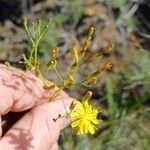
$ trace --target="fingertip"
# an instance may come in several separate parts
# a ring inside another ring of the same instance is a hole
[[[57,141],[56,143],[55,143],[51,146],[50,150],[58,150],[59,148]]]

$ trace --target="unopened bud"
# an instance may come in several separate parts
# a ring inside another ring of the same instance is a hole
[[[45,70],[48,71],[53,68],[55,68],[57,64],[57,60],[51,60],[46,66]]]
[[[77,136],[81,135],[80,131],[76,128],[73,128],[72,131],[73,134]]]
[[[101,71],[105,71],[109,70],[112,66],[109,62],[105,64],[100,68]]]
[[[38,60],[35,65],[35,75],[38,77],[40,74],[40,62]]]
[[[82,45],[82,49],[85,50],[88,48],[88,41],[85,41]]]
[[[115,44],[113,43],[109,45],[107,45],[109,46],[104,49],[104,53],[106,53],[106,54],[111,52],[114,48]]]
[[[67,83],[66,82],[66,87],[70,87],[75,84],[75,80],[73,76],[72,75],[68,75],[68,77],[66,81]]]
[[[74,110],[75,107],[77,103],[77,100],[73,100],[70,106],[70,109],[71,111]]]
[[[88,36],[88,40],[91,40],[91,38],[95,30],[95,28],[94,27],[90,27]]]
[[[59,47],[56,47],[52,49],[52,53],[56,54],[59,50]]]
[[[98,107],[97,109],[99,114],[100,113],[103,111],[102,108]]]
[[[80,66],[76,63],[75,63],[70,67],[69,71],[70,73],[74,73],[76,70],[77,72],[77,70],[79,67]]]
[[[89,87],[95,85],[97,82],[97,77],[93,76],[89,78],[84,81],[83,82],[82,84],[87,87]]]
[[[78,62],[78,58],[79,60],[78,55],[78,49],[74,47],[73,50],[73,56],[75,60],[76,65]]]
[[[92,92],[90,91],[88,91],[82,99],[82,102],[89,101],[89,100],[92,96]]]
[[[43,84],[43,88],[46,90],[51,90],[55,88],[57,86],[55,84],[49,85],[45,84],[44,86]]]

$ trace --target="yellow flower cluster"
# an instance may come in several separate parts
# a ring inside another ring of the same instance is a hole
[[[73,133],[76,135],[80,135],[86,133],[94,134],[97,129],[97,127],[96,127],[100,122],[101,121],[97,119],[98,114],[101,112],[101,109],[97,108],[94,108],[94,106],[88,102],[90,98],[92,95],[92,93],[91,92],[87,92],[87,93],[83,98],[81,102],[79,101],[74,101],[72,106],[71,107],[71,113],[69,115],[72,119],[73,120],[71,124],[71,125],[73,129]]]

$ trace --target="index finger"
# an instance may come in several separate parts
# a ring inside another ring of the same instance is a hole
[[[0,65],[0,115],[3,115],[10,111],[15,111],[15,112],[19,111],[23,111],[27,109],[31,108],[37,104],[37,103],[41,103],[44,101],[48,101],[51,95],[52,95],[52,91],[44,90],[42,81],[36,77],[31,73],[27,72],[26,73],[22,71],[15,69],[10,69],[3,65]]]

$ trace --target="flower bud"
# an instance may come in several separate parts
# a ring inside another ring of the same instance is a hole
[[[48,71],[53,68],[55,68],[57,64],[57,60],[51,60],[46,66],[45,70]]]
[[[38,60],[35,65],[35,74],[38,78],[40,74],[40,62]]]
[[[103,50],[104,52],[104,54],[108,54],[108,53],[112,52],[113,48],[114,50],[115,44],[113,43],[109,45]]]
[[[77,64],[79,59],[78,54],[78,49],[74,47],[73,50],[73,56],[76,64]]]
[[[68,75],[66,82],[66,87],[68,88],[75,84],[75,80],[73,76],[72,75]]]
[[[108,62],[106,63],[99,69],[101,72],[109,70],[112,66],[112,65]]]
[[[56,84],[52,84],[52,85],[45,84],[44,86],[43,84],[43,88],[46,90],[51,90],[55,88],[56,86]]]
[[[75,107],[77,103],[77,100],[73,100],[70,106],[70,110],[72,111]]]
[[[92,96],[92,92],[90,91],[88,91],[82,99],[82,102],[89,101],[89,100]]]
[[[70,67],[69,71],[70,73],[74,73],[79,67],[80,66],[76,63],[75,63]]]
[[[77,136],[81,135],[80,131],[78,129],[74,128],[73,127],[72,132],[73,134]]]
[[[90,40],[91,40],[91,38],[95,30],[95,28],[94,27],[90,27],[87,39]]]
[[[85,80],[84,80],[82,84],[87,87],[89,87],[95,85],[97,82],[97,77],[95,76],[91,76],[91,77]]]
[[[59,47],[56,47],[52,49],[52,52],[56,54],[59,50]]]

